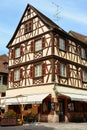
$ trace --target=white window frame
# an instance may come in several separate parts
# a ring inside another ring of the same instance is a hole
[[[59,38],[59,49],[65,51],[66,49],[65,39],[61,38]]]
[[[84,82],[87,82],[87,71],[83,70],[82,73],[82,77]]]
[[[41,50],[42,48],[42,39],[39,39],[35,41],[35,50],[36,52]]]
[[[66,65],[61,63],[60,66],[60,76],[62,77],[66,77],[67,75],[67,69]]]
[[[42,76],[42,65],[36,65],[35,68],[35,77],[39,77]]]
[[[15,58],[21,57],[20,56],[20,48],[19,47],[15,49]]]
[[[86,59],[86,52],[84,48],[81,48],[81,58]]]
[[[20,79],[20,70],[18,69],[14,71],[14,81],[19,81]]]

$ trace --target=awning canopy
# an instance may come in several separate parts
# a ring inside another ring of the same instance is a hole
[[[55,92],[59,95],[65,96],[71,99],[71,100],[78,101],[87,101],[87,90],[78,89],[76,88],[72,88],[61,86],[56,86],[55,88]]]
[[[68,97],[73,101],[87,101],[87,95],[76,94],[68,93],[61,93],[59,94],[67,97]]]
[[[9,97],[1,98],[1,105],[13,105],[26,104],[41,104],[42,102],[49,94],[35,94],[33,95],[17,95],[13,97]]]

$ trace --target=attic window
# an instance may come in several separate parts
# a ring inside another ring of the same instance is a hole
[[[30,7],[27,12],[27,15],[30,15],[31,14]]]
[[[24,32],[25,34],[31,32],[33,29],[33,24],[32,20],[27,22],[26,22],[24,26]]]

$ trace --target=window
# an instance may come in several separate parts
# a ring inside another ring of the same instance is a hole
[[[0,85],[2,85],[2,76],[0,76]]]
[[[21,57],[20,56],[20,48],[19,47],[15,49],[15,58]]]
[[[24,110],[28,110],[28,109],[32,108],[32,104],[26,104],[24,108]]]
[[[39,77],[42,76],[42,65],[36,65],[35,68],[35,77]]]
[[[65,51],[66,50],[65,43],[65,39],[61,38],[59,38],[59,49]]]
[[[20,70],[15,70],[14,73],[14,81],[16,81],[20,80]]]
[[[81,58],[86,59],[86,52],[84,48],[81,48]]]
[[[33,29],[33,22],[31,21],[29,21],[25,23],[24,28],[24,32],[25,34],[31,32]]]
[[[67,76],[67,70],[66,65],[61,63],[60,66],[60,76],[65,77]]]
[[[5,63],[4,65],[6,70],[8,70],[8,63]]]
[[[3,62],[4,66],[5,69],[8,70],[8,62]]]
[[[3,92],[1,93],[1,97],[3,97],[7,95],[5,94],[7,93]]]
[[[74,104],[75,106],[74,102],[70,101],[69,100],[68,107],[68,111],[70,112],[74,111],[75,107]]]
[[[31,13],[30,7],[27,11],[27,15],[30,15]]]
[[[3,84],[6,85],[8,84],[8,77],[4,75],[3,78]]]
[[[87,71],[83,70],[82,73],[82,77],[84,82],[87,82]]]
[[[42,48],[42,40],[40,39],[38,40],[36,40],[35,43],[35,50],[36,52],[41,50]]]

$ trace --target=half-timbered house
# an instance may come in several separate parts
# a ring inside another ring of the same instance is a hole
[[[8,56],[4,54],[2,55],[0,55],[0,98],[2,98],[6,96],[6,92],[8,84]],[[5,104],[1,105],[0,103],[0,116],[2,112],[3,115],[5,108]],[[0,101],[1,103],[1,99]]]
[[[32,5],[28,4],[18,25],[12,37],[7,46],[9,50],[9,85],[8,89],[6,93],[7,99],[5,102],[6,105],[8,105],[8,109],[14,109],[18,116],[22,114],[22,119],[25,120],[28,115],[32,112],[38,117],[38,121],[58,122],[61,121],[80,121],[87,120],[87,102],[86,104],[87,98],[87,37],[83,36],[75,37],[71,30],[70,34],[66,32],[47,17],[36,9]],[[81,40],[80,37],[85,40]],[[22,109],[19,108],[22,106]]]
[[[4,54],[2,55],[0,55],[0,97],[1,97],[5,96],[8,83],[8,56]]]

